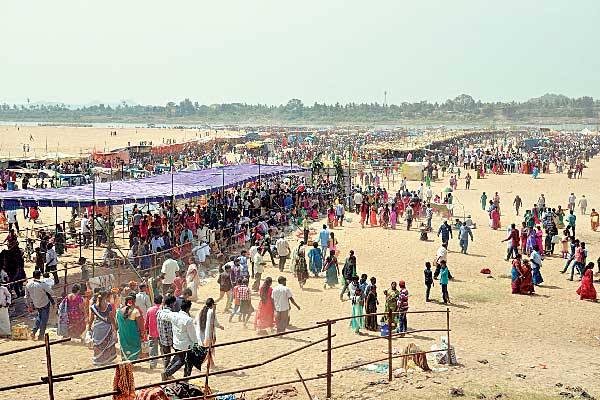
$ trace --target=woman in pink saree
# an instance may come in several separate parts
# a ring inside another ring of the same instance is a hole
[[[491,213],[492,225],[492,229],[496,230],[500,228],[501,227],[500,222],[500,215],[497,209],[495,208]]]

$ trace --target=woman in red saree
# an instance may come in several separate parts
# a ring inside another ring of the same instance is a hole
[[[260,290],[260,300],[256,311],[254,323],[254,327],[258,334],[264,334],[267,328],[273,330],[274,324],[274,308],[271,296],[272,292],[271,284],[272,286],[272,277],[267,277]]]
[[[364,225],[366,221],[368,223],[367,217],[369,210],[369,206],[367,202],[363,202],[361,205],[360,212],[361,217],[360,220],[361,225],[364,229]]]
[[[375,226],[377,226],[377,210],[375,206],[376,205],[372,205],[370,213],[370,225],[374,227]]]
[[[396,210],[397,208],[397,214],[398,214],[400,218],[402,218],[405,210],[405,205],[403,200],[400,196],[400,198],[398,198],[397,203]]]
[[[519,274],[519,294],[530,294],[534,293],[534,287],[532,277],[532,270],[528,260],[524,260],[521,265],[517,265],[517,271]]]
[[[585,272],[584,272],[580,286],[575,293],[579,294],[581,300],[591,300],[595,301],[597,298],[597,293],[594,286],[593,281],[593,273],[594,263],[589,263],[586,268]]]

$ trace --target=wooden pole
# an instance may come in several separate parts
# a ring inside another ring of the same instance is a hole
[[[447,306],[446,310],[447,334],[447,352],[448,366],[452,365],[451,364],[451,357],[450,328],[450,310]]]
[[[46,363],[47,366],[48,380],[49,400],[54,400],[53,381],[52,371],[51,358],[50,343],[49,334],[45,332],[44,342],[45,340]]]
[[[215,326],[216,310],[214,304],[212,308],[213,314],[211,321],[211,325],[210,334],[207,339],[209,340],[208,347],[209,347],[208,352],[207,365],[206,369],[205,382],[204,390],[203,391],[204,395],[204,399],[206,399],[206,393],[209,387],[209,377],[211,364],[213,363],[213,359],[212,355],[213,349],[213,338],[215,334],[214,330]]]
[[[300,371],[297,369],[296,368],[296,372],[300,379],[304,387],[307,394],[309,400],[312,400],[313,398],[311,395],[309,390],[305,382],[305,381],[301,375]]]
[[[388,381],[392,381],[393,377],[392,368],[393,370],[392,361],[392,328],[393,314],[391,310],[389,310],[388,315]]]
[[[0,357],[14,354],[22,352],[40,348],[45,347],[45,344],[36,344],[38,345],[34,345],[20,348],[3,352],[0,353]],[[66,342],[72,340],[69,338],[63,338],[49,343],[49,345],[54,345],[60,343]]]
[[[95,277],[95,252],[96,232],[95,228],[96,218],[96,205],[97,207],[95,196],[95,178],[94,173],[91,174],[93,193],[92,218],[92,223],[91,225],[92,229],[91,233],[92,241],[92,277]]]
[[[332,397],[332,376],[331,372],[332,368],[332,359],[331,355],[332,351],[332,322],[328,320],[327,323],[327,381],[326,398],[329,399]]]
[[[65,263],[64,276],[64,280],[63,293],[63,297],[66,297],[67,295],[67,289],[68,281],[67,274],[68,276],[68,271]]]

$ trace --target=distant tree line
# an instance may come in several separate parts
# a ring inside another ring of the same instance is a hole
[[[256,123],[267,122],[286,122],[299,123],[303,122],[340,123],[344,122],[391,123],[398,121],[498,122],[524,122],[538,120],[557,120],[579,122],[594,122],[600,117],[600,101],[587,96],[576,98],[570,98],[564,95],[548,94],[522,102],[482,102],[464,93],[454,98],[441,103],[424,101],[411,103],[405,102],[398,104],[362,103],[333,104],[317,103],[306,105],[299,99],[291,99],[286,104],[274,105],[235,103],[203,105],[186,98],[178,103],[169,101],[166,105],[130,105],[124,102],[115,106],[101,104],[81,107],[71,107],[65,104],[53,105],[36,104],[20,105],[10,105],[5,103],[0,105],[0,120],[21,120],[75,122],[139,122],[143,123],[178,122]]]

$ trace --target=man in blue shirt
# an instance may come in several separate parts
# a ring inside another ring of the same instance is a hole
[[[319,243],[321,247],[321,251],[324,259],[327,255],[327,251],[330,235],[326,225],[324,223],[322,231],[319,234]]]
[[[238,258],[241,267],[242,275],[247,278],[249,277],[248,266],[247,258],[247,254],[246,250],[241,250],[241,254]]]
[[[444,220],[443,224],[440,227],[438,231],[438,237],[439,237],[441,233],[442,243],[448,243],[450,238],[452,238],[452,227],[449,225],[447,220]]]
[[[567,223],[567,227],[566,230],[572,229],[572,233],[571,236],[575,237],[576,215],[574,215],[574,211],[572,209],[569,214],[566,218]]]
[[[470,227],[465,224],[464,224],[460,227],[459,234],[459,238],[461,250],[462,253],[466,255],[467,253],[468,244],[469,240],[469,235],[472,241],[473,239],[473,235],[471,230]]]

